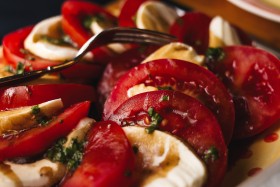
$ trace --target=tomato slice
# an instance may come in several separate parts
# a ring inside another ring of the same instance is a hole
[[[162,122],[158,124],[158,129],[168,132],[177,136],[190,144],[207,166],[208,170],[208,181],[206,186],[218,186],[225,172],[227,163],[227,148],[224,142],[223,135],[215,117],[208,109],[195,99],[179,92],[173,91],[153,91],[139,94],[128,99],[116,110],[114,112],[109,119],[123,126],[130,125],[137,125],[149,128],[151,119],[149,112],[151,108],[162,117]],[[208,155],[209,151],[211,148],[216,155]],[[208,156],[209,156],[213,159],[208,159]]]
[[[52,66],[62,63],[60,62],[43,59],[32,54],[27,52],[24,48],[24,41],[25,39],[33,29],[33,26],[28,26],[15,31],[8,34],[3,38],[3,55],[7,62],[8,62],[15,70],[19,63],[23,63],[25,68],[25,70],[29,71],[30,70],[35,70],[47,68],[48,66]]]
[[[92,3],[84,1],[65,1],[62,6],[62,17],[63,15],[62,24],[63,29],[80,48],[93,34],[90,30],[85,27],[83,23],[85,19],[92,17],[103,17],[101,18],[110,21],[108,22],[117,23],[117,18],[112,15],[104,9]],[[91,51],[94,55],[94,60],[101,63],[106,62],[115,54],[106,47],[99,47]]]
[[[139,7],[141,6],[141,4],[150,0],[126,0],[122,7],[120,14],[118,18],[118,20],[119,26],[128,27],[136,27],[135,21],[135,17]]]
[[[3,161],[3,160],[18,157],[22,157],[33,156],[37,154],[41,153],[51,146],[57,139],[66,136],[78,123],[81,119],[87,116],[89,110],[90,102],[86,100],[85,102],[79,103],[67,109],[61,114],[47,125],[34,128],[20,133],[16,135],[11,135],[7,137],[0,137],[0,160]]]
[[[84,101],[88,100],[94,102],[96,101],[96,93],[93,87],[84,85],[76,84],[47,84],[43,85],[37,85],[21,86],[8,88],[4,89],[0,89],[0,111],[19,107],[36,105],[50,100],[61,98],[65,108],[66,108],[73,104]]]
[[[75,186],[84,187],[92,186],[99,187],[110,187],[121,186],[123,187],[130,186],[132,179],[131,175],[133,171],[134,167],[134,154],[127,138],[124,132],[120,126],[114,122],[111,121],[97,122],[90,131],[88,135],[88,142],[85,148],[85,153],[82,161],[80,165],[76,170],[71,177],[65,180],[62,185],[64,187],[77,187]]]
[[[108,119],[115,109],[123,103],[128,97],[127,93],[130,88],[136,85],[143,84],[146,86],[151,86],[159,88],[157,89],[167,88],[179,91],[198,99],[208,107],[216,116],[221,126],[226,142],[229,143],[233,132],[234,122],[234,108],[232,99],[228,92],[222,83],[214,74],[202,67],[195,64],[180,60],[170,59],[162,59],[158,60],[155,60],[135,67],[125,74],[118,82],[105,103],[104,107],[103,116],[104,119]]]
[[[106,67],[104,72],[99,82],[97,90],[99,94],[99,100],[102,105],[103,105],[105,101],[111,92],[116,83],[122,75],[123,75],[129,70],[135,66],[140,64],[148,55],[152,53],[157,49],[160,48],[157,46],[139,46],[141,47],[136,47],[127,51],[120,55],[110,61]]]
[[[247,46],[230,46],[232,47],[227,47],[209,50],[207,59],[209,68],[217,74],[228,88],[232,94],[234,99],[236,115],[236,121],[234,133],[234,138],[243,138],[255,135],[261,132],[276,122],[280,117],[280,69],[280,61],[276,57],[265,51],[255,48]]]
[[[185,43],[193,47],[200,54],[205,54],[209,44],[209,27],[211,20],[211,18],[204,14],[199,12],[188,12],[182,16],[177,19],[171,27],[170,29],[170,33],[174,35],[178,38],[178,41]]]

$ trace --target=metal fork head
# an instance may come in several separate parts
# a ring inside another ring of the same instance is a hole
[[[80,59],[85,53],[95,48],[106,44],[113,43],[138,43],[142,44],[159,45],[163,45],[171,42],[176,40],[176,37],[168,34],[162,33],[155,31],[148,30],[135,28],[115,27],[103,31],[96,35],[92,37],[81,47],[76,56],[76,59]]]
[[[45,74],[59,71],[69,67],[76,63],[88,52],[94,49],[94,48],[113,43],[137,43],[157,45],[163,45],[171,42],[177,40],[174,36],[154,31],[132,28],[114,27],[116,28],[107,29],[92,37],[81,47],[77,54],[75,58],[64,63],[54,66],[50,66],[45,69],[27,72],[17,75],[10,76],[8,77],[0,78],[0,87],[13,85],[21,83],[26,82],[39,77]]]

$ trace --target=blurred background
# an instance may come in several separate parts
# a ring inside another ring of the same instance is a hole
[[[60,14],[61,3],[62,4],[64,0],[0,0],[0,43],[1,43],[3,36],[8,33],[15,30],[25,26],[34,24],[46,18]],[[102,5],[109,2],[111,0],[91,0],[91,2],[97,3]]]

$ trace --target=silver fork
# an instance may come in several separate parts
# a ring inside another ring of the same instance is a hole
[[[81,47],[77,54],[75,58],[64,63],[54,66],[50,66],[45,69],[26,72],[22,74],[13,75],[8,77],[0,78],[0,87],[17,84],[29,81],[39,77],[45,74],[60,71],[71,66],[76,63],[78,63],[81,58],[89,51],[97,47],[108,44],[113,43],[137,43],[157,45],[163,45],[175,41],[175,37],[170,35],[154,31],[132,28],[114,27],[116,28],[107,29],[92,37]]]

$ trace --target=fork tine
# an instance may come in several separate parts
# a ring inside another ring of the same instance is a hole
[[[164,38],[172,40],[175,40],[176,38],[176,37],[171,35],[155,31],[148,30],[144,29],[130,28],[121,28],[121,30],[119,30],[123,32],[118,32],[115,34],[119,36],[125,35],[125,36],[138,34],[141,35],[141,34],[152,37],[153,36],[160,38]]]
[[[145,33],[119,33],[114,36],[118,37],[129,38],[129,37],[134,38],[140,38],[147,39],[145,38],[157,41],[163,41],[170,42],[175,40],[176,38],[170,35],[166,35],[162,36],[155,34],[153,35]]]

